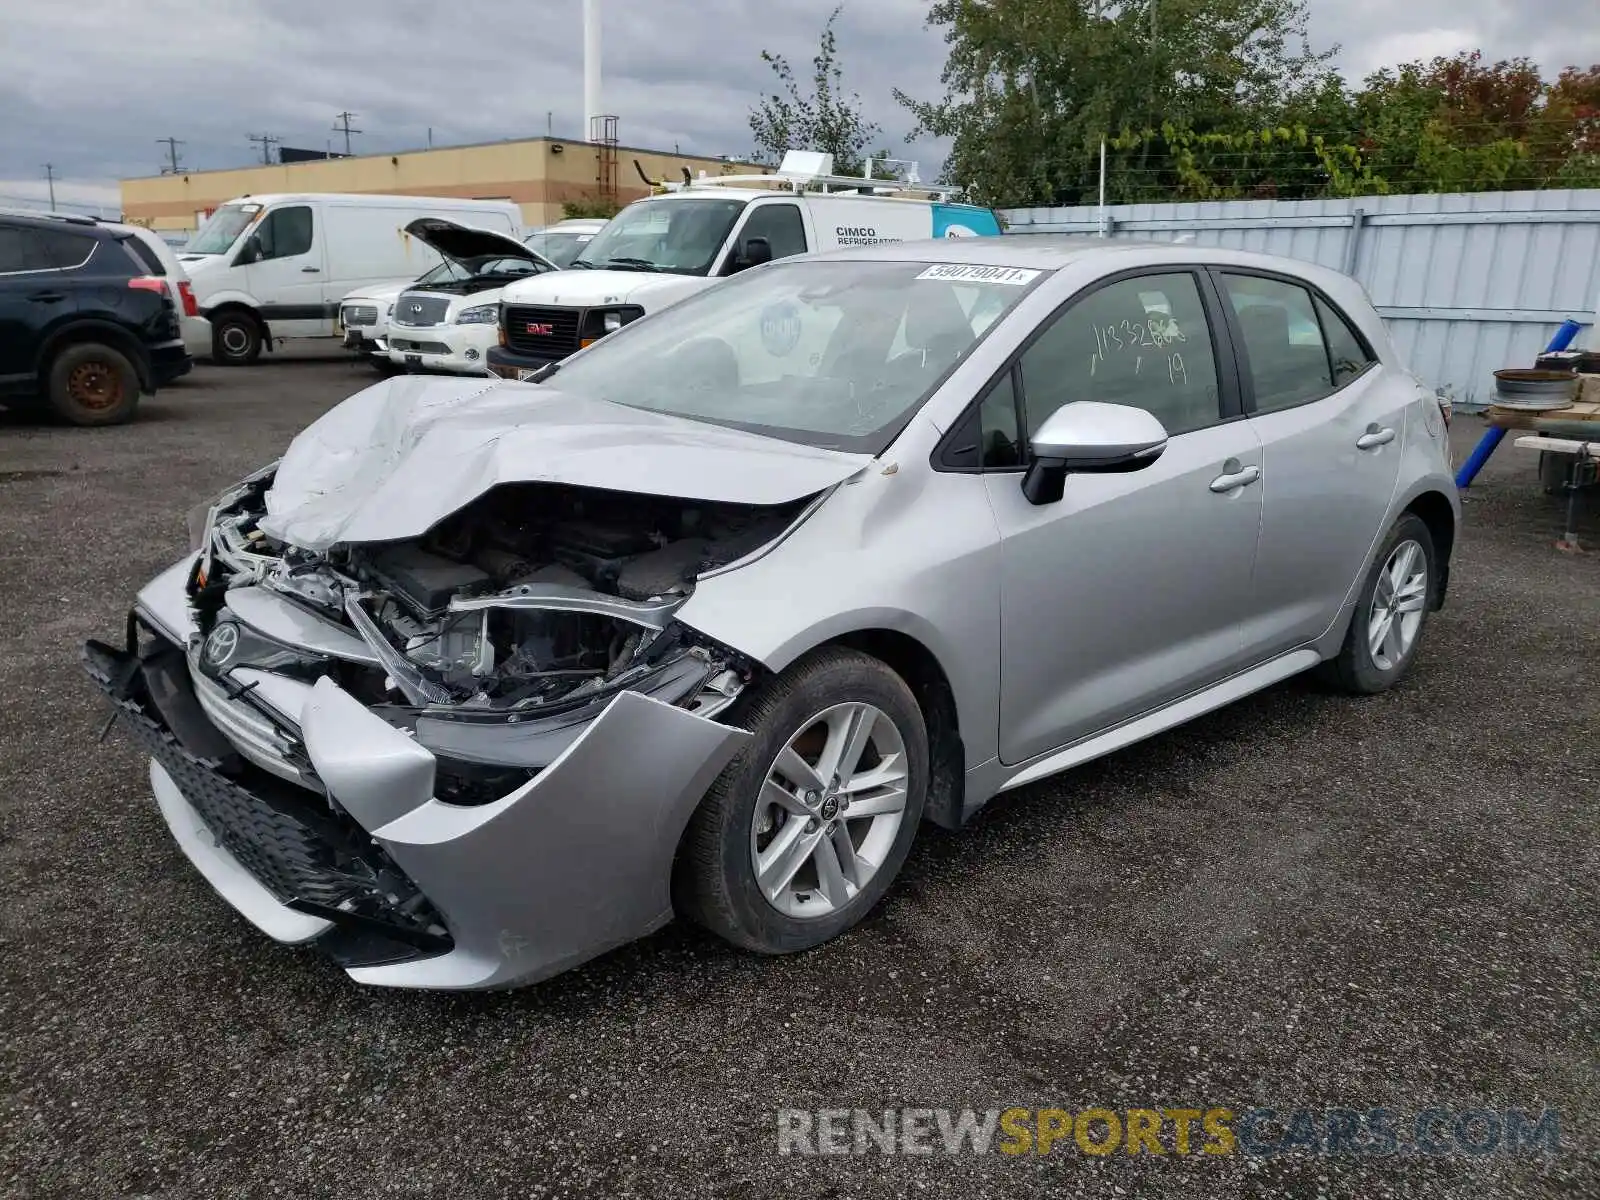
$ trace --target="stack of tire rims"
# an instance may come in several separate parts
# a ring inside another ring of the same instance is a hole
[[[1494,372],[1496,383],[1492,405],[1497,408],[1531,412],[1546,412],[1562,410],[1571,406],[1577,397],[1580,381],[1577,370],[1537,367],[1532,369],[1502,369]],[[1541,361],[1553,356],[1542,356]]]

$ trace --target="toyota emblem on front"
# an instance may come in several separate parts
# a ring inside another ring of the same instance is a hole
[[[239,635],[237,627],[229,622],[217,625],[208,638],[205,645],[205,658],[214,667],[222,667],[229,661],[237,650]]]

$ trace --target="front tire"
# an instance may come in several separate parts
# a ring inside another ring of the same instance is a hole
[[[79,343],[67,347],[52,362],[47,374],[48,405],[58,417],[78,426],[103,426],[124,423],[134,416],[140,397],[140,382],[134,366],[124,354],[108,346],[97,343]]]
[[[1437,586],[1436,550],[1426,523],[1413,513],[1403,514],[1392,526],[1361,589],[1347,635],[1338,656],[1322,665],[1320,676],[1332,686],[1352,694],[1376,694],[1392,688],[1404,675],[1415,658]]]
[[[239,311],[229,311],[213,317],[213,359],[218,365],[231,366],[252,365],[258,360],[262,350],[263,338],[260,324],[250,313]]]
[[[927,732],[921,711],[908,685],[881,660],[841,647],[811,654],[743,700],[731,722],[752,731],[754,738],[720,775],[690,821],[675,873],[674,888],[678,911],[737,946],[765,954],[794,953],[822,944],[859,922],[884,895],[906,859],[923,812],[929,769]]]

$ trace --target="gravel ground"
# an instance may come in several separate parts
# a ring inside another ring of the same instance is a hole
[[[1293,681],[1173,733],[995,804],[959,837],[926,827],[890,900],[852,935],[803,957],[757,961],[681,924],[546,984],[512,993],[459,998],[362,990],[317,956],[271,945],[213,896],[171,843],[148,796],[144,766],[120,735],[94,746],[107,710],[75,663],[84,636],[117,636],[134,589],[182,550],[184,510],[279,452],[296,429],[371,379],[351,363],[325,358],[230,371],[202,366],[126,428],[92,432],[0,421],[0,859],[5,1097],[0,1112],[0,1192],[8,1196],[976,1196],[1010,1194],[1169,1196],[1600,1196],[1599,938],[1600,555],[1559,555],[1560,503],[1539,493],[1527,454],[1506,447],[1472,491],[1451,594],[1407,683],[1386,696],[1356,702]],[[1410,1116],[1433,1106],[1560,1111],[1561,1151],[1536,1156],[1084,1155],[1070,1138],[1051,1155],[779,1156],[776,1113],[786,1108],[1376,1108]],[[1455,428],[1458,461],[1480,430],[1466,417]]]

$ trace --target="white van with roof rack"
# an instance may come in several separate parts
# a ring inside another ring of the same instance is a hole
[[[566,270],[509,285],[502,293],[498,345],[487,352],[490,372],[507,378],[525,379],[639,317],[668,306],[742,270],[791,255],[856,246],[950,237],[997,236],[1002,230],[992,210],[951,201],[955,189],[924,188],[916,184],[832,174],[832,155],[791,152],[775,174],[706,177],[656,185],[662,192],[627,206],[598,232]]]

